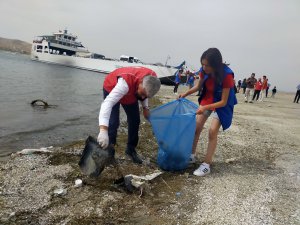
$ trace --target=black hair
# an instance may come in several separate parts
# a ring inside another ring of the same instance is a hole
[[[205,59],[208,61],[209,65],[209,66],[213,68],[215,72],[216,82],[220,84],[221,84],[224,75],[224,71],[223,69],[224,65],[221,53],[217,48],[210,48],[204,52],[201,57],[200,61],[202,64],[202,60]]]

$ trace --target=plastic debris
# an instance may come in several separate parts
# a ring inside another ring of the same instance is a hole
[[[15,153],[16,154],[11,154],[14,155],[27,155],[35,153],[51,153],[52,151],[51,149],[54,147],[52,146],[48,147],[44,147],[37,149],[24,149]]]
[[[55,189],[54,192],[55,195],[62,196],[67,194],[67,189],[61,188],[57,188],[59,189]]]
[[[115,183],[116,183],[119,185],[124,185],[126,190],[130,191],[128,192],[132,192],[136,189],[142,189],[143,187],[147,182],[152,180],[157,177],[163,173],[162,171],[156,171],[156,172],[143,176],[139,176],[131,174],[126,175],[122,178],[118,179]]]
[[[78,188],[76,187],[82,187],[83,183],[81,179],[77,179],[76,178],[75,183],[74,187]]]

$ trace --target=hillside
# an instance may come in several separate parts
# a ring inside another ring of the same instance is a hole
[[[0,50],[10,51],[13,52],[18,52],[24,54],[30,54],[31,50],[31,44],[23,41],[11,39],[1,38],[0,36]]]

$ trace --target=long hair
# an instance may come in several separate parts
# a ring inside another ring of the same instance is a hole
[[[223,69],[224,65],[221,53],[220,52],[217,48],[210,48],[204,52],[201,57],[200,61],[202,64],[202,60],[205,59],[208,61],[209,65],[210,66],[214,69],[216,81],[219,85],[222,82],[224,74],[224,70]]]

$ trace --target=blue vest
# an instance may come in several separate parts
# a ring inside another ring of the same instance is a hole
[[[216,108],[216,111],[220,120],[223,130],[224,130],[228,129],[231,125],[233,116],[234,107],[237,103],[237,101],[234,90],[233,86],[230,90],[228,98],[227,103],[225,106],[220,108]],[[222,82],[221,83],[215,83],[214,98],[214,103],[220,101],[221,101],[222,95]],[[234,72],[226,65],[224,63],[224,76],[222,81],[224,80],[224,79],[227,75],[232,74],[234,77]],[[209,75],[205,74],[204,73],[204,80],[202,93],[200,97],[199,96],[199,100],[200,102],[202,98],[205,93],[205,83]],[[203,68],[201,68],[199,72],[203,72]]]
[[[188,80],[187,84],[188,83],[189,84],[193,84],[194,82],[194,78],[195,80],[194,75],[189,75]]]
[[[180,73],[178,70],[175,74],[175,83],[180,83],[180,79],[181,80],[179,75]]]

